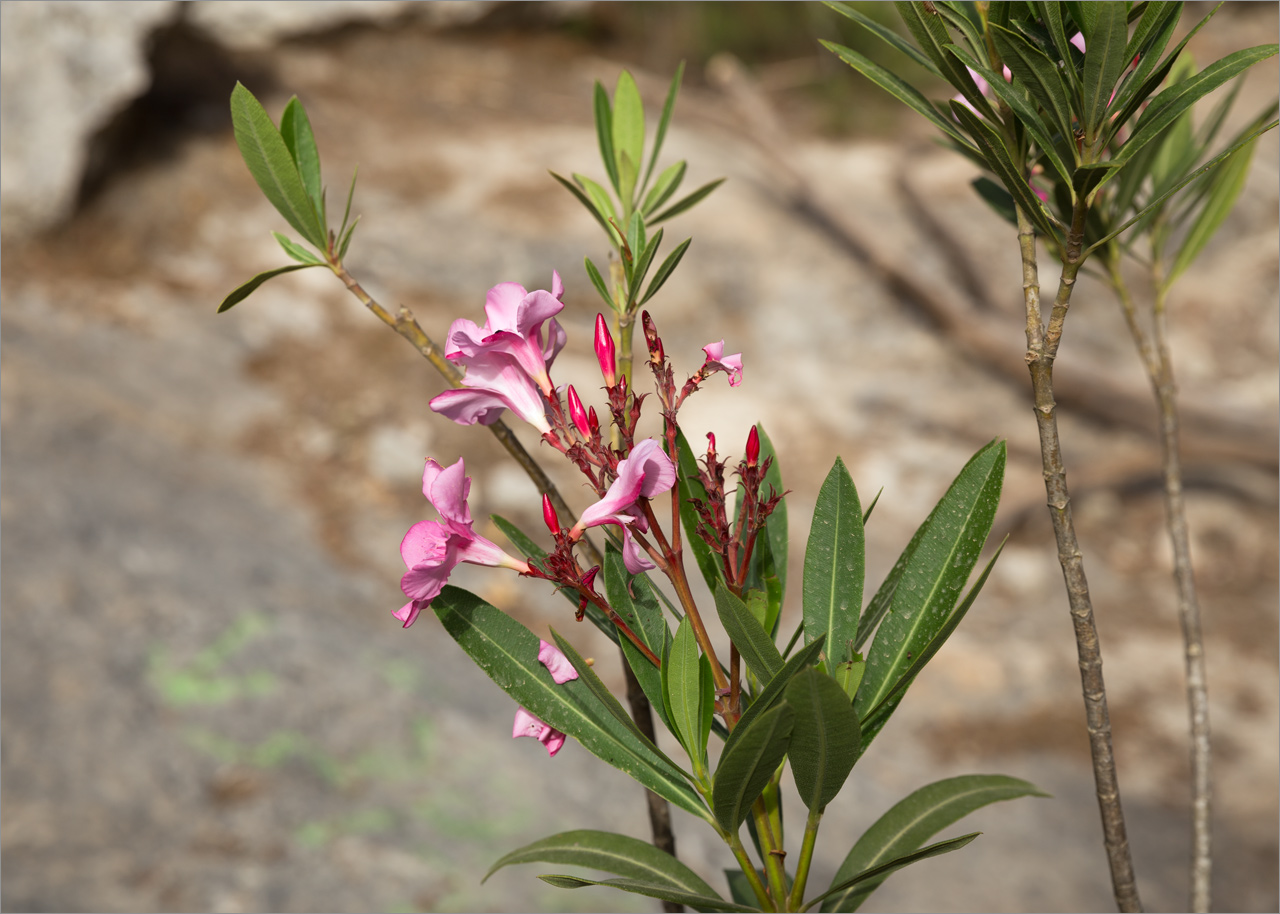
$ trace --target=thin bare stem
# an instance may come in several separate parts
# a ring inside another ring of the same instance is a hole
[[[1174,575],[1183,640],[1191,745],[1192,837],[1190,909],[1197,913],[1210,911],[1212,862],[1211,807],[1211,755],[1206,666],[1198,596],[1191,563],[1189,530],[1186,518],[1179,447],[1177,392],[1167,334],[1167,284],[1164,280],[1160,257],[1154,256],[1150,267],[1155,293],[1150,336],[1137,320],[1135,303],[1114,259],[1109,262],[1109,277],[1151,382],[1159,417],[1166,524],[1174,556]]]
[[[729,845],[743,873],[761,905],[762,910],[769,911],[775,911],[779,909],[773,902],[759,874],[747,853],[740,839],[736,833],[725,835],[725,839]]]
[[[802,844],[792,888],[788,903],[788,910],[799,911],[802,904],[822,813],[820,809],[811,809],[807,818]]]
[[[1122,912],[1141,910],[1119,791],[1103,675],[1100,643],[1081,553],[1074,527],[1057,425],[1052,372],[1081,259],[1082,239],[1086,204],[1077,205],[1064,253],[1062,275],[1046,330],[1041,327],[1038,272],[1033,225],[1020,207],[1017,211],[1027,317],[1027,361],[1031,376],[1047,497],[1075,633],[1097,796],[1116,903]]]

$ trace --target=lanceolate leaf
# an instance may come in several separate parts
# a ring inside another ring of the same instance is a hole
[[[1165,280],[1166,285],[1171,285],[1190,265],[1222,224],[1234,206],[1247,177],[1255,144],[1251,144],[1230,155],[1210,178],[1210,189],[1203,206],[1192,223]]]
[[[319,221],[319,215],[307,193],[297,166],[279,132],[261,104],[240,82],[230,96],[234,134],[243,158],[253,178],[267,198],[293,228],[318,249],[323,250],[326,244],[325,233]]]
[[[755,912],[761,909],[725,901],[717,896],[709,896],[677,890],[662,884],[624,878],[620,878],[598,881],[573,876],[555,875],[540,875],[538,879],[560,888],[572,889],[595,885],[614,888],[627,892],[690,906],[699,911],[720,912]]]
[[[650,283],[648,288],[640,302],[641,306],[647,302],[663,285],[679,263],[691,243],[691,239],[686,239],[672,251],[659,267]]]
[[[744,729],[740,722],[731,735],[736,738],[727,743],[714,776],[712,796],[715,818],[725,831],[735,832],[749,813],[751,805],[760,794],[786,755],[794,723],[794,712],[785,701],[752,720]]]
[[[630,210],[643,153],[644,132],[644,116],[643,103],[634,79],[629,72],[622,70],[619,75],[613,98],[612,123],[613,150],[618,166],[618,194],[625,211]]]
[[[598,269],[587,256],[584,260],[584,267],[594,287],[603,300],[611,309],[616,310],[616,305],[612,299],[603,278]]]
[[[718,614],[731,640],[736,646],[750,669],[761,682],[768,682],[783,666],[783,661],[780,653],[767,632],[751,613],[741,599],[732,593],[725,584],[716,588],[715,599]]]
[[[992,803],[1024,796],[1048,796],[1029,782],[1000,775],[969,775],[939,781],[917,790],[891,808],[862,835],[841,864],[831,884],[834,888],[862,873],[870,871],[917,850],[932,836],[975,810]],[[823,912],[854,911],[889,874],[884,874],[829,896],[821,907]]]
[[[865,549],[862,510],[855,486],[842,460],[837,458],[821,487],[817,500],[805,554],[802,601],[806,640],[811,641],[825,635],[827,647],[827,669],[831,670],[851,656],[857,635],[858,619],[861,610],[865,567]]]
[[[797,673],[786,689],[786,703],[795,710],[795,721],[788,756],[799,794],[808,809],[822,812],[842,787],[858,758],[861,742],[857,717],[843,688],[831,677],[812,667]]]
[[[1003,547],[1002,543],[962,602],[957,607],[927,646],[920,653],[878,705],[868,711],[861,725],[862,745],[863,751],[881,730],[900,702],[904,693],[916,676],[934,656],[954,631],[972,605],[985,583]],[[859,675],[865,674],[865,664]]]
[[[667,220],[691,208],[715,190],[725,179],[719,178],[704,185],[683,198],[658,215],[649,220],[651,226]]]
[[[741,733],[747,732],[750,724],[759,715],[772,708],[783,695],[787,686],[796,673],[817,663],[824,640],[820,639],[805,646],[792,655],[777,674],[762,687],[740,719],[735,729],[726,739],[725,752]]]
[[[938,842],[914,852],[894,859],[872,869],[866,870],[843,882],[835,885],[825,893],[811,900],[802,910],[807,911],[817,904],[838,897],[876,879],[883,879],[909,864],[964,848],[982,833],[974,832],[969,834]],[[834,910],[853,911],[857,908],[840,906]]]
[[[670,166],[661,173],[656,182],[646,195],[640,211],[648,218],[677,190],[683,179],[687,166],[685,161],[681,160]]]
[[[649,268],[660,246],[664,231],[660,228],[651,239],[647,242],[634,267],[631,282],[631,296],[629,305],[634,304],[635,300],[639,293]],[[640,213],[636,212],[636,217],[640,217]]]
[[[662,148],[682,79],[685,65],[683,59],[678,66],[670,84],[658,125],[653,148],[649,159],[641,189],[642,194],[648,184]],[[649,215],[648,203],[646,198],[645,215]],[[658,186],[662,184],[660,176]],[[660,205],[661,200],[653,206]]]
[[[603,221],[607,222],[611,219],[617,219],[617,214],[610,197],[606,190],[596,182],[582,174],[574,173],[572,176],[575,183],[583,189],[597,214]]]
[[[273,230],[272,234],[288,256],[298,262],[309,265],[324,265],[325,262],[310,251],[283,235]]]
[[[317,146],[309,119],[300,101],[295,94],[288,102],[281,116],[280,133],[298,169],[308,196],[317,212],[323,215],[322,197],[323,189],[319,156]]]
[[[681,622],[664,660],[662,671],[662,685],[668,716],[675,734],[694,763],[696,772],[705,764],[706,736],[701,725],[704,704],[713,701],[713,695],[703,695],[699,648],[690,620],[687,615]]]
[[[940,80],[946,80],[940,69],[917,48],[889,28],[864,15],[848,3],[826,0],[825,5],[859,24]]]
[[[1083,86],[1083,121],[1087,142],[1097,136],[1107,116],[1109,103],[1120,76],[1128,62],[1125,55],[1128,41],[1127,24],[1127,4],[1119,3],[1088,4],[1096,14],[1094,29],[1086,33],[1087,43],[1084,63]]]
[[[618,237],[616,231],[599,212],[594,204],[583,191],[570,181],[552,171],[548,173],[571,193],[594,217],[611,239]]]
[[[541,839],[505,855],[492,866],[482,882],[504,867],[533,862],[578,865],[698,895],[717,898],[719,894],[694,872],[675,857],[645,841],[616,833],[584,829],[564,832]]]
[[[924,52],[970,105],[984,117],[994,120],[996,116],[989,102],[978,89],[974,79],[958,61],[945,50],[946,45],[953,42],[940,13],[930,4],[911,2],[896,2],[895,6],[910,31]]]
[[[593,99],[595,124],[601,157],[611,184],[617,193],[619,187],[619,180],[613,144],[612,110],[608,95],[603,86],[597,81],[594,87]]]
[[[1053,126],[1064,140],[1072,136],[1072,111],[1069,94],[1056,63],[1017,32],[997,26],[991,26],[991,35],[998,52],[1017,80],[1049,115]],[[991,82],[993,90],[998,83]]]
[[[898,581],[890,610],[883,620],[868,653],[866,673],[854,704],[861,721],[880,704],[947,622],[983,546],[992,523],[1001,490],[1005,461],[1004,442],[992,442],[973,456],[936,507]]]
[[[224,299],[218,309],[218,313],[224,312],[245,299],[262,284],[270,279],[283,274],[310,267],[322,265],[318,263],[300,263],[270,270],[257,275],[237,288]]]
[[[547,724],[571,736],[596,755],[686,811],[710,821],[710,814],[685,779],[686,775],[624,725],[598,700],[585,680],[591,669],[578,666],[579,678],[557,685],[537,658],[539,638],[515,620],[471,594],[447,585],[431,606],[447,631],[477,664],[518,703]]]
[[[923,94],[894,74],[853,49],[820,39],[821,44],[834,53],[854,69],[924,117],[963,148],[977,152],[971,140],[960,131],[955,123],[943,118]]]

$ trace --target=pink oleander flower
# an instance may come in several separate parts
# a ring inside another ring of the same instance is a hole
[[[532,737],[543,743],[551,758],[564,746],[566,735],[546,724],[522,707],[516,711],[513,728],[513,738]],[[555,683],[561,684],[578,678],[578,674],[566,656],[553,645],[541,639],[538,659],[549,671]]]
[[[431,408],[461,424],[491,424],[508,408],[545,434],[550,431],[544,398],[554,392],[548,369],[566,342],[566,333],[553,316],[562,310],[563,285],[557,271],[553,273],[552,292],[537,290],[530,293],[517,283],[502,283],[489,290],[485,308],[487,319],[483,328],[464,318],[453,322],[447,338],[446,357],[466,369],[462,388],[446,391],[431,400]]]
[[[401,555],[408,569],[401,581],[402,590],[411,601],[393,614],[408,628],[419,614],[438,596],[454,567],[462,562],[497,567],[506,567],[526,574],[529,570],[528,564],[509,555],[496,545],[472,530],[472,521],[467,502],[471,480],[466,475],[462,458],[452,466],[444,468],[429,458],[424,467],[423,494],[441,516],[440,521],[423,521],[411,526],[401,543]]]
[[[617,477],[602,499],[585,510],[569,534],[570,540],[577,541],[588,527],[611,523],[621,526],[624,538],[623,557],[627,570],[634,574],[656,567],[640,551],[632,536],[632,531],[648,532],[647,520],[637,507],[637,502],[640,497],[650,498],[671,488],[677,479],[674,466],[656,439],[650,438],[637,443],[628,457],[617,464]]]
[[[715,371],[723,371],[729,375],[729,383],[732,388],[741,385],[743,369],[741,353],[727,356],[723,356],[724,340],[703,346],[703,350],[706,356],[706,360],[703,367],[709,374]]]

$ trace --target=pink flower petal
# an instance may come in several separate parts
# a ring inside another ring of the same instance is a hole
[[[544,744],[550,757],[554,757],[563,746],[566,739],[565,734],[549,726],[521,707],[517,711],[515,715],[512,734],[513,738],[530,737],[536,739]]]
[[[554,682],[561,684],[578,678],[578,674],[566,656],[553,645],[541,639],[538,659],[551,673]]]
[[[702,347],[707,359],[704,366],[712,371],[723,371],[729,375],[729,381],[731,388],[741,385],[743,368],[741,353],[728,356],[723,356],[724,340]]]

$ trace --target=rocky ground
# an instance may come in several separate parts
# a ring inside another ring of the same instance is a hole
[[[253,186],[227,129],[192,136],[114,178],[68,222],[40,237],[4,239],[0,420],[3,426],[3,906],[5,910],[652,910],[643,898],[551,889],[523,867],[478,880],[501,853],[555,830],[594,827],[645,835],[642,803],[632,784],[573,744],[551,761],[536,743],[508,739],[512,705],[428,618],[401,632],[389,612],[400,605],[398,538],[428,511],[418,488],[422,457],[467,458],[477,518],[497,512],[538,530],[537,498],[484,432],[443,423],[425,404],[444,384],[420,357],[318,270],[279,279],[224,316],[216,302],[246,277],[284,262],[268,231],[285,227]],[[814,884],[825,882],[856,835],[895,799],[935,778],[993,771],[1027,778],[1055,795],[991,807],[962,824],[986,833],[970,847],[896,875],[869,902],[878,910],[1098,910],[1110,906],[1069,620],[1049,528],[1026,386],[965,353],[777,188],[778,162],[726,92],[692,79],[667,142],[669,160],[688,158],[690,186],[724,175],[727,184],[667,231],[695,244],[652,309],[679,370],[701,362],[700,345],[722,337],[747,363],[742,388],[712,383],[683,414],[691,441],[709,429],[733,453],[758,417],[776,441],[790,494],[794,614],[803,537],[822,476],[841,455],[865,497],[885,489],[868,534],[869,579],[876,583],[970,453],[995,436],[1009,439],[1009,471],[997,528],[1010,538],[983,596],[828,812]],[[406,304],[440,338],[454,317],[479,317],[486,289],[500,280],[545,288],[555,267],[565,277],[569,347],[557,363],[557,380],[594,388],[589,332],[596,308],[581,258],[605,256],[595,224],[545,171],[597,173],[589,88],[639,59],[552,35],[497,30],[438,32],[408,27],[351,29],[285,44],[251,62],[263,102],[275,114],[293,91],[308,104],[333,195],[360,163],[351,269],[385,305]],[[1190,431],[1188,511],[1204,609],[1215,746],[1216,907],[1273,911],[1277,905],[1277,364],[1277,141],[1261,144],[1242,203],[1173,298],[1174,353],[1188,407],[1246,420],[1264,431],[1253,450]],[[1101,420],[1087,402],[1061,416],[1080,532],[1101,626],[1121,782],[1144,900],[1153,911],[1185,907],[1188,770],[1180,650],[1152,440],[1143,430]],[[908,122],[891,138],[825,139],[778,93],[764,98],[783,113],[785,167],[891,260],[935,284],[958,284],[953,253],[972,268],[984,315],[1006,321],[1005,359],[1021,360],[1020,282],[1013,233],[971,195],[968,168]],[[1141,397],[1144,381],[1115,305],[1097,285],[1084,285],[1058,364],[1063,384],[1085,375]],[[552,623],[617,676],[606,641],[573,621],[564,601],[466,565],[456,578],[542,632]],[[1276,33],[1274,6],[1226,9],[1217,45],[1195,46],[1201,61]],[[680,822],[679,853],[715,885],[729,857],[691,823]],[[1250,79],[1248,111],[1260,107],[1277,83],[1273,60]],[[666,76],[636,70],[656,106]],[[932,234],[910,201],[926,200]]]

